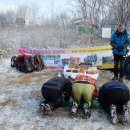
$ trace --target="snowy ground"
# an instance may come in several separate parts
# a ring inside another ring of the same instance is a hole
[[[116,126],[114,126],[109,122],[109,118],[107,114],[101,110],[92,110],[92,117],[88,120],[82,118],[82,114],[80,111],[79,118],[75,119],[70,119],[69,114],[70,108],[60,108],[56,110],[53,117],[43,116],[38,113],[38,109],[39,101],[41,97],[41,92],[40,92],[42,84],[48,79],[57,73],[54,71],[48,70],[44,70],[40,72],[35,72],[27,74],[17,72],[17,71],[10,68],[10,60],[4,60],[4,64],[0,64],[0,114],[0,130],[118,130],[130,130],[130,122],[128,125],[124,126],[120,124]],[[105,83],[105,82],[109,81],[112,76],[112,73],[108,71],[100,71],[100,76],[98,81],[98,85],[101,86],[101,84]],[[125,81],[125,82],[130,88],[130,84],[129,81]]]

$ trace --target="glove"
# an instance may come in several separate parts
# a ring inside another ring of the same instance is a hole
[[[124,46],[118,46],[117,49],[120,53],[124,48]]]

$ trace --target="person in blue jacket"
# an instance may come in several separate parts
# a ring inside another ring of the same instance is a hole
[[[118,123],[118,120],[117,113],[120,113],[122,116],[122,123],[124,124],[128,123],[128,114],[129,110],[128,106],[128,102],[130,98],[130,93],[129,89],[124,83],[113,81],[114,82],[109,82],[104,84],[99,90],[99,95],[98,100],[104,109],[107,110],[107,111],[110,115],[112,124],[114,124],[114,125]]]
[[[130,45],[129,36],[126,29],[125,30],[125,25],[123,24],[121,24],[115,33],[112,35],[110,45],[111,45],[113,49],[114,61],[114,78],[113,76],[112,80],[120,80],[118,81],[123,82],[124,72],[124,65],[125,57],[127,53],[127,47]],[[118,74],[120,74],[119,78],[118,75]]]

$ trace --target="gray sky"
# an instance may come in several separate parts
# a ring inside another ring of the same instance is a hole
[[[9,9],[15,10],[19,7],[17,6],[24,5],[31,5],[29,4],[36,5],[34,4],[38,5],[39,9],[39,11],[40,13],[45,15],[46,16],[50,16],[52,14],[52,10],[54,10],[55,14],[56,13],[63,11],[68,11],[69,13],[69,9],[72,7],[70,7],[68,2],[66,1],[68,0],[0,0],[0,10],[3,11],[7,11]],[[55,7],[54,8],[54,9],[51,8]]]

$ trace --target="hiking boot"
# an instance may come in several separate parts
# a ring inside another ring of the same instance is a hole
[[[123,82],[123,77],[120,77],[119,80],[119,82]]]
[[[110,113],[111,119],[111,123],[114,125],[118,123],[116,110],[116,105],[113,105],[113,103],[110,107]]]
[[[53,115],[52,108],[52,106],[51,105],[47,103],[47,104],[44,105],[45,110],[45,114],[51,116]]]
[[[118,80],[118,76],[115,76],[111,79],[114,81]]]
[[[91,117],[91,112],[89,108],[89,104],[88,103],[84,103],[83,106],[83,110],[84,114],[87,119]]]
[[[73,105],[71,111],[71,116],[72,118],[76,118],[77,116],[78,104],[75,102],[73,102]]]
[[[124,105],[123,108],[123,115],[122,122],[124,125],[128,123],[128,116],[129,110],[127,105]]]

